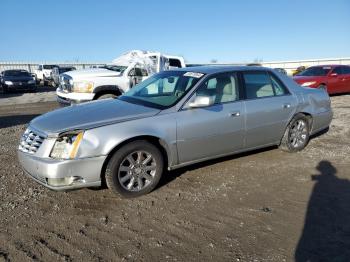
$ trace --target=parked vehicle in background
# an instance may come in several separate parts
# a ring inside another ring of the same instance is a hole
[[[287,71],[283,68],[273,68],[276,70],[281,73],[285,75],[287,75]]]
[[[52,80],[51,77],[51,73],[53,69],[54,68],[59,66],[56,65],[42,64],[41,63],[35,71],[37,85],[38,84],[42,83],[44,85],[48,85],[50,80]]]
[[[305,66],[298,66],[300,67],[296,67],[298,68],[292,71],[292,76],[296,75],[304,71],[304,69],[305,71],[307,67]]]
[[[29,72],[25,70],[6,70],[1,73],[1,84],[3,91],[3,93],[15,91],[22,91],[26,90],[35,91],[36,89],[36,84],[35,80]]]
[[[350,93],[350,66],[344,65],[325,65],[321,66],[316,66],[310,67],[304,71],[293,77],[296,82],[302,86],[305,86],[313,88],[322,88],[326,89],[329,94],[346,93]]]
[[[88,103],[56,110],[36,118],[31,121],[20,142],[18,153],[19,160],[23,168],[34,180],[53,190],[60,190],[96,186],[106,183],[111,190],[126,197],[135,197],[149,192],[156,187],[165,170],[170,170],[214,158],[273,145],[279,145],[281,149],[290,152],[300,151],[307,145],[310,136],[329,127],[332,117],[329,95],[323,90],[306,88],[302,88],[290,78],[271,69],[260,67],[238,67],[202,66],[166,71],[156,74],[134,87],[117,99]]]
[[[53,68],[51,73],[52,85],[56,87],[57,86],[59,86],[59,75],[64,73],[67,72],[76,70],[76,68],[72,66],[58,66],[60,67],[55,67]]]
[[[113,98],[121,95],[137,84],[154,74],[158,72],[170,69],[185,67],[184,59],[181,57],[165,55],[157,52],[152,52],[135,50],[130,52],[126,53],[114,60],[112,64],[104,66],[100,68],[79,70],[68,72],[61,75],[60,80],[60,84],[56,91],[58,102],[64,105],[68,105],[93,100],[109,98]]]

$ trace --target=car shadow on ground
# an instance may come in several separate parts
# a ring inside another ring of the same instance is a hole
[[[316,182],[313,189],[308,205],[303,232],[296,249],[295,258],[296,262],[313,261],[350,261],[350,181],[346,179],[342,179],[336,176],[337,170],[330,161],[325,160],[320,162],[316,168],[319,173],[311,176],[311,179]]]
[[[20,115],[12,116],[14,115],[8,116],[0,116],[0,128],[6,128],[11,127],[17,125],[27,124],[34,118],[40,115],[38,114],[32,114],[30,115]]]
[[[229,161],[234,159],[241,158],[251,155],[264,152],[267,151],[278,148],[276,147],[278,146],[271,146],[269,147],[255,150],[242,153],[235,154],[227,156],[201,162],[183,167],[170,171],[166,171],[162,178],[157,187],[158,188],[162,187],[171,182],[185,173],[193,170],[213,165],[222,162]]]

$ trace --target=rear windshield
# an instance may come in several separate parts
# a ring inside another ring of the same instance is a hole
[[[7,71],[3,72],[3,75],[6,76],[14,76],[19,77],[26,76],[30,76],[29,72],[25,71],[17,70],[19,71],[12,70],[14,71],[10,70],[12,71]]]
[[[326,76],[329,72],[331,69],[331,67],[330,67],[324,66],[326,67],[312,67],[308,68],[304,71],[296,75],[301,76]]]

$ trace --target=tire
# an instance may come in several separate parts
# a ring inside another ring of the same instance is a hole
[[[45,79],[47,78],[44,76],[43,77],[43,83],[44,87],[48,86],[49,85],[49,81]]]
[[[114,94],[104,94],[102,95],[97,97],[97,100],[105,99],[110,98],[115,98],[118,96]]]
[[[310,133],[310,127],[308,118],[303,114],[299,113],[294,116],[288,125],[286,129],[280,144],[280,149],[287,152],[297,152],[302,150],[305,148],[309,141]]]
[[[325,84],[320,84],[318,87],[318,89],[323,89],[327,92],[328,92],[327,87]]]
[[[158,184],[163,172],[163,165],[164,167],[163,157],[160,151],[156,146],[146,141],[138,140],[125,145],[115,152],[108,162],[105,173],[105,179],[107,187],[115,193],[127,198],[134,198],[151,192]]]

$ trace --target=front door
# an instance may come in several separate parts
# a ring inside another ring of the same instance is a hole
[[[216,75],[210,78],[196,91],[196,95],[215,96],[215,101],[214,105],[202,108],[185,108],[178,112],[176,116],[177,128],[177,144],[179,159],[180,163],[184,163],[226,154],[237,151],[243,148],[244,142],[244,116],[243,103],[240,99],[237,77],[236,73],[225,73]]]

